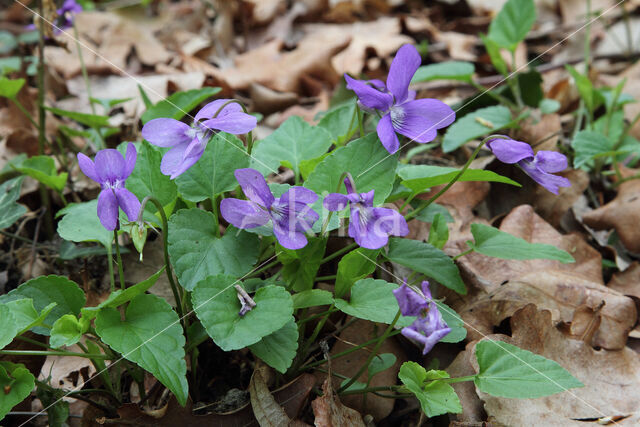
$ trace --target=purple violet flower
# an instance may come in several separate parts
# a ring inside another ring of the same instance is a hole
[[[164,156],[161,163],[161,169],[162,173],[174,179],[183,173],[199,160],[215,130],[235,134],[244,134],[254,129],[257,123],[256,118],[244,112],[241,106],[236,103],[229,103],[213,118],[216,113],[230,99],[218,99],[206,105],[197,113],[191,126],[171,118],[159,118],[151,120],[143,126],[142,135],[150,143],[160,147],[173,147]]]
[[[535,156],[531,146],[524,142],[509,139],[496,138],[487,142],[487,146],[501,162],[509,164],[517,164],[523,171],[547,190],[557,195],[559,187],[567,187],[571,186],[571,182],[566,178],[561,176],[553,175],[553,173],[562,171],[568,167],[567,158],[563,154],[552,151],[539,151]]]
[[[417,318],[410,326],[403,328],[401,332],[404,336],[420,343],[424,346],[423,351],[423,355],[428,353],[434,346],[438,342],[452,330],[450,329],[444,321],[441,314],[432,298],[429,288],[429,281],[422,281],[422,291],[423,295],[419,295],[416,291],[408,287],[406,283],[393,291],[398,303],[403,316],[417,316]]]
[[[356,193],[350,175],[344,181],[348,194],[332,193],[325,197],[323,203],[325,208],[331,211],[340,211],[350,204],[350,219],[348,233],[356,242],[359,246],[370,249],[379,249],[387,244],[389,235],[404,236],[409,232],[408,226],[403,216],[393,209],[373,207],[374,190],[364,193]]]
[[[117,149],[104,149],[98,152],[95,157],[95,162],[81,152],[77,155],[79,166],[84,174],[101,185],[102,189],[98,198],[97,212],[101,223],[107,230],[115,230],[118,224],[118,207],[122,208],[130,221],[137,221],[141,205],[136,196],[125,188],[125,182],[135,167],[137,154],[134,144],[129,143],[127,149],[125,158]]]
[[[276,200],[263,177],[257,170],[249,168],[235,170],[234,174],[248,200],[228,198],[221,201],[220,210],[222,217],[228,222],[238,228],[244,229],[253,228],[267,224],[271,219],[273,226],[273,232],[279,243],[285,248],[295,250],[306,246],[307,240],[305,233],[309,231],[319,217],[318,213],[311,209],[311,205],[319,198],[313,191],[299,186],[292,187]]]
[[[362,81],[354,79],[345,74],[348,89],[353,90],[359,98],[359,102],[367,109],[377,110],[382,116],[377,126],[377,133],[380,140],[387,151],[393,155],[399,148],[399,140],[395,132],[397,132],[419,143],[431,142],[437,135],[437,129],[443,128],[451,124],[455,119],[455,113],[447,104],[435,99],[421,99],[415,100],[415,92],[409,90],[409,85],[413,76],[420,65],[421,59],[415,47],[411,45],[404,45],[398,51],[390,67],[386,85],[379,80]]]
[[[83,11],[83,7],[74,0],[65,0],[61,8],[56,10],[57,18],[53,28],[53,33],[56,35],[60,34],[63,30],[70,29],[73,25],[74,15]],[[34,24],[29,24],[24,28],[28,30],[36,30],[39,28]]]

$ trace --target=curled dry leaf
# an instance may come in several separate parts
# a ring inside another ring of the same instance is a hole
[[[247,89],[251,83],[256,82],[272,89],[284,92],[299,92],[303,76],[310,75],[333,84],[337,83],[339,76],[331,66],[330,61],[334,54],[349,43],[349,35],[328,31],[322,32],[318,31],[304,37],[295,49],[291,51],[282,51],[283,45],[282,40],[274,40],[259,47],[236,57],[234,67],[220,70],[214,77],[234,89]]]
[[[84,358],[77,358],[58,356],[47,356],[38,376],[39,381],[48,382],[52,387],[70,390],[74,390],[85,382],[92,378],[96,371],[90,359]],[[67,348],[70,351],[81,352],[82,350],[76,345]],[[65,400],[75,400],[70,398]]]
[[[607,285],[608,288],[615,290],[625,295],[628,295],[640,299],[640,263],[634,261],[627,269],[621,272],[615,273]]]
[[[303,27],[312,34],[328,32],[350,39],[348,47],[333,57],[331,63],[336,72],[340,75],[347,73],[356,76],[363,71],[369,49],[373,49],[379,58],[386,58],[392,55],[404,44],[413,43],[413,39],[401,34],[400,20],[395,17],[384,17],[371,22],[358,22],[351,24],[308,24]]]
[[[520,277],[518,280],[510,281],[486,294],[475,297],[463,306],[459,305],[455,308],[468,325],[469,339],[478,339],[489,333],[504,320],[529,303],[535,304],[538,308],[550,310],[554,322],[570,323],[571,334],[582,339],[590,345],[611,350],[618,350],[624,348],[629,333],[636,323],[637,313],[633,300],[596,282],[593,282],[566,272],[540,270]]]
[[[360,414],[355,410],[343,405],[340,401],[338,397],[334,392],[331,381],[327,378],[322,385],[323,395],[317,398],[311,403],[315,418],[315,427],[338,427],[342,426],[365,427],[365,425]]]
[[[614,199],[605,205],[583,215],[583,222],[587,225],[597,230],[602,230],[615,229],[621,241],[626,249],[634,253],[640,253],[640,228],[637,226],[640,221],[640,180],[636,179],[622,183],[618,188],[618,194]]]
[[[585,426],[585,422],[593,422],[606,417],[625,417],[616,422],[620,425],[638,425],[640,406],[640,360],[634,351],[626,347],[618,351],[596,350],[582,341],[569,338],[565,336],[553,326],[551,313],[546,310],[538,310],[531,304],[515,312],[511,320],[512,336],[498,335],[489,335],[486,339],[505,341],[555,361],[586,386],[555,395],[534,399],[513,399],[491,396],[476,389],[477,394],[484,402],[484,407],[489,418],[494,421],[506,425],[522,425],[524,419],[528,425],[561,426]],[[478,367],[474,357],[470,359],[476,372]],[[469,345],[466,352],[472,351]]]

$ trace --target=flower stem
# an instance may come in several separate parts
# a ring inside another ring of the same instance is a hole
[[[469,381],[473,381],[476,377],[476,375],[468,375],[470,376],[466,376],[454,378],[441,378],[436,380],[439,381],[451,384],[452,383],[456,383]]]
[[[19,110],[25,115],[33,126],[37,129],[39,129],[39,125],[38,124],[34,119],[30,112],[24,107],[16,97],[12,97],[14,98],[9,98],[10,101],[14,103]]]
[[[334,259],[345,253],[350,251],[358,246],[355,242],[337,251],[332,254],[321,260],[320,265],[321,265]]]
[[[254,142],[252,131],[249,131],[247,134],[247,154],[250,155],[251,155]]]
[[[453,261],[455,261],[463,256],[467,255],[468,254],[474,252],[474,248],[471,248],[453,257]]]
[[[443,194],[452,187],[454,183],[458,181],[470,166],[473,161],[477,156],[482,148],[486,143],[492,139],[501,138],[505,138],[500,135],[491,135],[485,138],[484,138],[469,158],[463,167],[453,179],[444,187],[424,204],[413,210],[408,213],[404,216],[407,221],[413,218],[435,201]]]
[[[115,279],[113,265],[113,260],[112,245],[110,244],[107,248],[107,254],[109,262],[108,263],[108,268],[110,280],[110,291],[113,292],[115,291]],[[117,242],[116,240],[116,244],[117,246]]]
[[[333,211],[329,211],[329,213],[326,219],[323,224],[320,234],[321,236],[325,236],[325,234],[331,218],[334,212]],[[340,177],[338,181],[338,184],[336,189],[336,193],[340,193],[340,188],[342,185],[342,183],[346,177],[349,173],[347,172],[343,172]]]
[[[357,113],[359,129],[360,133],[360,137],[363,137],[365,132],[364,131],[363,119],[363,115],[362,111],[359,106],[359,105],[356,104]]]
[[[381,346],[384,342],[390,335],[401,316],[401,312],[402,311],[398,310],[393,320],[382,335],[378,340],[376,344],[366,361],[361,367],[357,373],[345,384],[337,391],[338,394],[343,392],[349,388],[352,384],[356,382],[359,377],[367,370],[370,364],[373,359],[377,354]]]
[[[147,196],[142,200],[138,221],[140,224],[142,221],[144,210],[147,202],[152,202],[157,209],[161,217],[162,223],[163,246],[164,250],[164,259],[166,268],[166,272],[176,304],[176,309],[183,327],[186,332],[186,325],[184,319],[183,303],[179,289],[174,280],[172,268],[169,257],[168,248],[168,222],[162,204],[155,198],[151,196]]]
[[[114,230],[114,236],[116,252],[116,258],[118,266],[119,279],[121,288],[123,290],[125,289],[125,285],[123,268],[119,245],[118,241],[118,237],[117,230]]]
[[[0,355],[27,356],[63,356],[76,357],[91,358],[108,359],[112,357],[104,354],[90,354],[73,352],[61,351],[50,351],[28,350],[0,350]]]

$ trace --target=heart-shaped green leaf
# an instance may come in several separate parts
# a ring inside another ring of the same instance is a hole
[[[257,260],[259,249],[259,241],[258,236],[228,226],[225,234],[222,238],[218,238],[215,233],[216,222],[212,213],[194,208],[177,211],[169,220],[168,250],[174,267],[181,284],[186,290],[192,290],[198,282],[212,275],[225,275],[239,277],[249,271]]]
[[[0,420],[2,420],[9,411],[16,405],[28,397],[35,385],[35,377],[21,364],[15,364],[10,362],[2,361],[0,364],[0,389],[2,393],[2,397],[0,400]]]
[[[258,357],[270,366],[282,373],[285,373],[292,363],[295,357],[298,346],[298,329],[293,316],[282,328],[264,337],[258,342],[249,347],[253,354]]]
[[[241,307],[234,285],[241,283],[232,276],[209,276],[197,284],[192,293],[192,301],[194,309],[209,335],[218,346],[227,351],[240,349],[256,343],[262,338],[282,328],[290,319],[293,313],[293,304],[291,296],[283,287],[271,285],[258,289],[253,298],[257,305],[243,316],[239,315]]]
[[[181,405],[185,406],[188,394],[188,384],[186,378],[186,367],[184,346],[185,340],[178,316],[164,299],[151,294],[141,294],[134,298],[126,308],[125,320],[121,320],[121,313],[117,309],[109,307],[100,310],[95,321],[96,331],[103,341],[125,358],[137,364],[144,369],[148,371],[170,390],[174,393]]]

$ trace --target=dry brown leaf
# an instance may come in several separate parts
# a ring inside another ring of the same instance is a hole
[[[632,296],[640,299],[640,263],[634,261],[627,269],[621,272],[614,273],[612,278],[607,284],[608,287],[626,295]]]
[[[536,187],[534,202],[534,208],[540,215],[554,227],[558,227],[564,217],[574,205],[582,196],[589,184],[589,175],[586,171],[570,169],[558,174],[570,180],[572,186],[560,188],[558,196],[549,192],[541,186]]]
[[[462,413],[453,415],[459,423],[479,423],[483,421],[484,415],[483,403],[479,398],[476,392],[474,382],[460,382],[451,384],[459,398],[462,408]],[[469,343],[466,350],[459,353],[446,370],[453,378],[466,376],[476,374],[470,360],[473,354],[471,350],[475,343]]]
[[[621,241],[627,250],[636,253],[640,253],[640,228],[637,226],[640,221],[640,180],[636,179],[622,183],[618,188],[618,194],[612,201],[601,207],[583,215],[582,219],[585,224],[597,230],[606,230],[614,228],[619,236]]]
[[[49,382],[53,388],[60,388],[68,390],[73,390],[78,386],[89,380],[97,372],[90,359],[84,358],[57,356],[47,356],[38,376],[39,381]],[[68,351],[82,352],[79,346],[75,345],[67,348]]]
[[[139,283],[147,279],[160,270],[164,265],[164,253],[162,245],[162,239],[157,239],[153,241],[148,241],[145,245],[143,252],[143,262],[140,261],[139,254],[134,248],[130,253],[122,255],[125,277],[132,283]],[[149,293],[156,295],[164,299],[173,306],[175,305],[175,299],[166,275],[162,274],[154,285],[149,289]]]
[[[338,341],[331,350],[332,355],[344,351],[378,336],[384,325],[375,324],[371,322],[361,320],[341,331]],[[346,395],[342,399],[346,405],[363,413],[370,413],[376,421],[386,418],[392,411],[394,404],[394,400],[370,394],[367,398],[367,407],[363,406],[362,395]],[[378,353],[393,353],[396,357],[396,362],[392,367],[374,376],[370,383],[370,387],[384,386],[396,383],[399,370],[402,363],[406,358],[403,350],[394,339],[388,339],[381,346]],[[370,349],[361,349],[332,361],[332,371],[347,376],[353,375],[366,361],[370,354]],[[356,380],[363,383],[367,383],[368,371]],[[341,382],[335,378],[333,386],[338,386]]]
[[[438,42],[444,43],[451,59],[465,61],[470,61],[474,62],[477,60],[477,56],[475,52],[475,47],[478,40],[477,36],[471,36],[466,34],[455,32],[439,32],[434,35]]]
[[[640,406],[640,360],[633,350],[626,348],[616,351],[596,350],[581,341],[567,338],[553,326],[551,313],[546,310],[538,310],[531,304],[515,313],[511,319],[512,336],[498,335],[491,335],[485,338],[508,342],[557,362],[585,385],[585,387],[572,389],[566,392],[536,399],[512,399],[492,396],[477,390],[478,394],[485,404],[485,409],[491,420],[507,425],[522,425],[525,419],[527,425],[562,426],[585,426],[585,420],[593,421],[608,416],[627,416],[628,418],[618,421],[619,425],[638,425]],[[475,358],[470,358],[477,373],[478,368]]]
[[[558,3],[562,18],[564,24],[574,24],[587,22],[587,8],[585,0],[558,0]],[[591,5],[591,10],[596,11],[600,10],[603,11],[608,9],[616,3],[614,0],[592,0]]]
[[[334,392],[331,381],[327,378],[322,385],[323,395],[317,398],[311,402],[315,418],[315,427],[340,427],[344,426],[365,427],[365,425],[360,414],[356,411],[342,404],[337,396]]]
[[[285,426],[290,424],[291,420],[287,415],[283,408],[277,403],[274,397],[269,390],[266,381],[266,377],[268,377],[268,367],[262,363],[257,363],[249,384],[249,388],[252,410],[261,427],[278,426]]]
[[[379,58],[386,58],[392,55],[404,44],[413,43],[413,39],[401,34],[400,19],[393,17],[384,17],[371,22],[358,22],[346,25],[334,24],[330,25],[324,24],[309,24],[304,26],[305,30],[309,32],[311,37],[315,34],[327,32],[350,40],[348,47],[333,57],[331,63],[336,72],[340,75],[346,72],[356,77],[363,71],[368,53],[372,49]]]
[[[349,36],[344,34],[318,31],[303,38],[296,49],[288,52],[282,51],[283,43],[279,40],[274,40],[256,49],[247,52],[235,58],[235,67],[231,68],[221,69],[216,77],[224,82],[234,89],[247,89],[251,83],[259,83],[272,89],[284,92],[298,92],[301,88],[301,78],[306,75],[312,75],[323,81],[335,84],[339,78],[335,70],[331,67],[330,60],[336,52],[343,48],[349,42]]]
[[[488,293],[469,299],[465,305],[454,304],[455,309],[468,324],[468,332],[470,339],[479,339],[482,335],[491,333],[501,322],[529,303],[534,303],[538,308],[550,310],[554,321],[570,323],[572,335],[581,336],[586,335],[588,329],[593,329],[591,335],[593,339],[587,342],[591,345],[611,350],[624,348],[629,333],[636,323],[637,311],[633,300],[600,284],[589,281],[569,273],[539,270],[528,274],[493,289]],[[593,325],[595,311],[598,315],[599,323],[597,327]],[[585,308],[593,312],[588,317]]]
[[[275,18],[277,13],[282,13],[286,7],[286,0],[242,0],[252,6],[252,15],[251,17],[253,21],[259,24],[264,24],[269,22]]]

